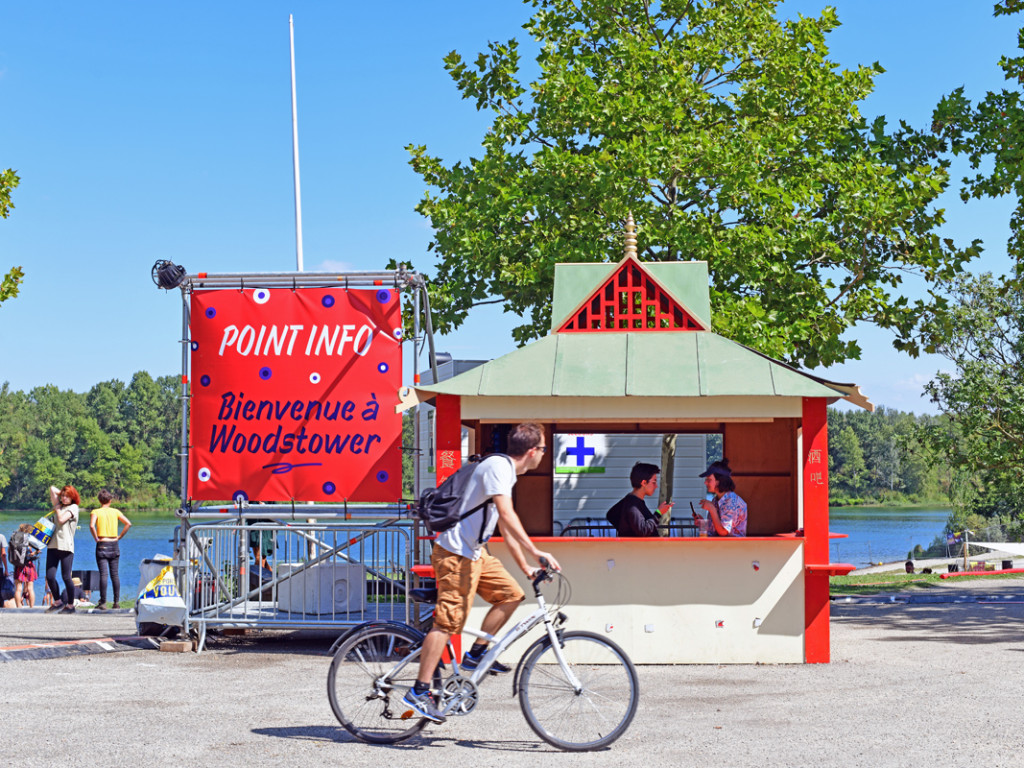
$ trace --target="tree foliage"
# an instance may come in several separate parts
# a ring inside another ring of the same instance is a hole
[[[537,43],[536,77],[524,74],[518,41],[493,42],[472,61],[450,52],[444,64],[464,97],[493,117],[478,157],[448,165],[421,146],[410,146],[411,164],[430,187],[416,209],[431,220],[438,263],[431,289],[442,332],[460,324],[473,304],[496,300],[526,321],[513,332],[520,344],[547,331],[555,263],[618,261],[622,252],[621,223],[631,211],[638,223],[642,259],[708,261],[716,331],[781,359],[814,367],[860,356],[858,342],[840,336],[857,322],[868,321],[894,332],[894,345],[913,354],[933,347],[931,315],[942,311],[945,301],[933,291],[913,302],[900,294],[905,274],[918,273],[931,285],[953,276],[977,251],[977,243],[963,250],[934,233],[944,216],[933,202],[948,182],[944,161],[935,158],[936,138],[902,126],[889,133],[883,118],[866,125],[857,106],[872,90],[879,64],[844,71],[830,60],[826,37],[840,22],[828,7],[817,18],[777,19],[777,0],[674,0],[613,4],[588,0],[533,0],[536,11],[524,28]]]
[[[937,421],[936,417],[907,413],[881,407],[874,412],[828,410],[830,499],[831,503],[896,502],[948,502],[951,485],[951,472],[940,462],[936,462],[926,433]]]
[[[180,492],[180,464],[178,458],[181,423],[179,378],[171,376],[154,379],[147,373],[139,371],[128,385],[116,380],[100,383],[84,394],[61,390],[51,385],[37,387],[28,392],[12,391],[5,382],[0,388],[0,505],[24,509],[45,506],[49,485],[74,484],[87,499],[105,487],[130,506],[168,505]]]
[[[950,318],[949,340],[939,350],[955,366],[953,371],[939,374],[925,389],[947,418],[934,423],[927,434],[935,448],[961,479],[957,501],[965,510],[988,516],[1018,514],[1024,507],[1024,478],[1021,474],[1024,458],[1024,301],[1013,285],[1015,278],[998,278],[985,274],[979,277],[963,276],[955,282],[951,292],[958,302]]]
[[[18,184],[20,180],[16,172],[10,169],[0,170],[0,218],[7,218],[13,205],[10,198],[11,192]],[[20,284],[24,276],[23,270],[19,267],[12,267],[0,281],[0,304],[18,294]]]
[[[928,392],[948,418],[931,430],[930,440],[958,474],[954,509],[961,521],[994,517],[1011,526],[1020,523],[1024,502],[1024,481],[1019,474],[1024,456],[1024,381],[1021,374],[1024,314],[1020,291],[1024,283],[1024,39],[1024,27],[1018,33],[1018,50],[999,59],[1006,85],[973,104],[962,86],[941,100],[934,113],[933,132],[952,153],[966,158],[973,173],[962,179],[962,199],[1014,196],[1016,204],[1011,214],[1007,252],[1013,265],[1006,276],[962,277],[955,282],[952,293],[958,304],[948,317],[947,342],[938,350],[954,364],[954,372],[941,374],[928,386]],[[995,16],[1008,16],[1024,10],[1024,0],[1002,0],[994,5]]]
[[[1008,253],[1019,266],[1024,263],[1024,140],[1024,39],[1024,27],[1018,33],[1018,55],[1002,56],[999,61],[1007,86],[1001,90],[989,92],[977,104],[973,104],[962,86],[941,100],[934,113],[933,130],[954,154],[966,157],[974,174],[962,179],[961,196],[965,201],[973,198],[1015,196],[1016,206],[1011,214]],[[1003,0],[994,5],[995,16],[1012,15],[1024,10],[1024,0]]]

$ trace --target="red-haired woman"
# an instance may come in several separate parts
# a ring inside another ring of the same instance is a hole
[[[79,518],[80,495],[72,485],[66,485],[60,491],[56,487],[50,486],[50,497],[54,512],[55,530],[47,548],[46,571],[46,581],[54,600],[47,612],[59,611],[63,613],[75,613],[74,603],[75,587],[72,580],[72,567],[74,556],[74,538]],[[58,565],[65,585],[67,604],[63,603],[60,598],[61,593],[56,576]]]

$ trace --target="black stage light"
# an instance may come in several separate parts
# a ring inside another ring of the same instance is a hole
[[[178,287],[185,279],[186,271],[183,267],[179,266],[168,260],[158,260],[152,267],[151,275],[154,283],[160,288],[168,290]]]

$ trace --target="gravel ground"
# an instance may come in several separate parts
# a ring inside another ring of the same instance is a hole
[[[927,594],[982,597],[978,602],[920,603],[857,601],[833,605],[831,665],[641,666],[642,697],[639,712],[628,733],[605,752],[579,755],[573,765],[655,766],[1017,766],[1024,743],[1020,702],[1024,688],[1024,583],[1024,579],[942,585]],[[479,766],[565,766],[566,756],[538,740],[524,721],[508,680],[491,679],[476,713],[433,728],[404,745],[381,747],[357,743],[336,723],[326,698],[328,636],[261,633],[243,637],[214,639],[202,655],[136,651],[0,664],[0,702],[6,703],[5,743],[17,745],[18,763],[70,766],[150,765],[281,766],[406,766],[414,761]],[[36,642],[129,634],[135,629],[130,614],[60,616],[7,610],[0,613],[0,648]]]

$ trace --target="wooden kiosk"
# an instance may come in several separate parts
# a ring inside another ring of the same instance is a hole
[[[513,503],[530,535],[559,559],[572,584],[571,626],[609,633],[639,663],[820,663],[829,661],[829,575],[849,572],[854,566],[829,563],[827,405],[842,398],[872,410],[856,386],[829,382],[797,370],[712,332],[706,262],[640,263],[630,220],[625,258],[617,264],[562,264],[556,265],[551,332],[547,337],[446,381],[403,391],[403,408],[432,400],[436,407],[436,464],[439,483],[462,464],[461,427],[469,427],[473,452],[501,451],[508,426],[530,419],[544,425],[549,446],[555,433],[721,433],[739,494],[748,504],[747,538],[569,538],[552,536],[552,452],[538,468],[517,480]],[[501,539],[492,539],[491,552],[509,564]],[[479,599],[470,623],[479,622],[486,607]]]

